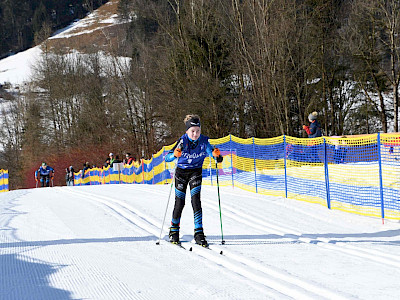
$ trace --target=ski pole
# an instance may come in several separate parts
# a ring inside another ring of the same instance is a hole
[[[220,196],[219,183],[218,172],[219,174],[218,163],[217,161],[216,163],[216,176],[217,184],[218,196],[219,210],[220,216],[221,234],[221,244],[224,245],[225,243],[225,241],[223,235],[222,217],[221,208]]]
[[[172,180],[170,185],[170,189],[167,203],[165,211],[161,228],[159,239],[156,243],[158,245],[160,245],[161,238],[165,221],[166,216],[170,200],[172,189],[174,185],[176,171],[178,166],[178,162],[179,158],[177,158],[176,163],[174,168],[174,172]],[[176,148],[179,148],[181,145],[182,141],[181,141]]]

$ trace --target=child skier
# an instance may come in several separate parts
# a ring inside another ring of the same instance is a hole
[[[186,128],[186,133],[179,139],[174,147],[165,157],[165,162],[170,162],[177,158],[178,159],[175,177],[175,202],[169,235],[170,243],[179,244],[179,237],[180,221],[185,202],[186,191],[188,185],[190,186],[191,198],[191,202],[194,214],[194,238],[196,243],[205,247],[208,246],[203,230],[202,219],[202,210],[200,197],[200,193],[202,181],[202,167],[204,159],[208,156],[213,156],[217,162],[222,162],[223,159],[218,148],[213,148],[209,142],[207,137],[201,134],[201,130],[200,119],[198,115],[187,115],[184,121]]]

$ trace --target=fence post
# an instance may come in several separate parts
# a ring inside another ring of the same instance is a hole
[[[210,176],[211,186],[213,186],[212,173],[212,158],[210,158],[209,168],[210,172]]]
[[[135,185],[137,182],[136,178],[137,174],[137,167],[134,165],[138,162],[135,161],[132,165],[133,165],[133,172],[134,172],[133,176],[134,174],[133,179],[134,179],[133,182]]]
[[[325,181],[326,187],[327,205],[328,209],[331,209],[330,193],[329,180],[329,172],[327,154],[327,149],[325,137],[323,138],[324,142],[324,159]]]
[[[381,144],[380,134],[378,131],[377,137],[378,155],[379,173],[380,194],[381,206],[381,211],[382,221],[384,224],[384,216],[385,218],[384,210],[384,206],[383,187],[382,168],[381,146]]]
[[[283,135],[284,145],[284,169],[285,191],[285,198],[288,198],[287,179],[287,165],[286,158],[287,150],[286,137],[287,136]]]
[[[145,172],[144,169],[144,160],[143,157],[141,161],[142,163],[142,184],[144,184],[144,179],[145,181],[144,176],[145,178],[144,174]]]
[[[232,136],[230,133],[230,144],[231,160],[231,165],[232,181],[232,188],[234,188],[234,181],[233,166],[233,162],[232,147]]]
[[[256,193],[258,193],[257,178],[256,163],[255,142],[254,136],[252,139],[253,139],[253,148],[254,164],[255,180]]]
[[[165,183],[168,183],[168,179],[166,175],[167,173],[167,167],[165,159],[165,145],[163,148],[164,165],[164,171],[165,179]],[[170,174],[169,171],[168,174]]]
[[[154,156],[152,153],[151,168],[152,166],[153,176],[152,183],[154,186],[155,183],[155,181],[154,176],[155,176],[154,173],[155,175],[154,170]]]

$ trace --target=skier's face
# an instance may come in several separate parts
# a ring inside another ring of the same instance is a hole
[[[194,127],[190,127],[186,132],[189,138],[194,141],[198,139],[200,137],[201,131],[200,127],[196,126],[192,126]]]

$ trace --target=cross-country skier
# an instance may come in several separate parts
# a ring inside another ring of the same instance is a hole
[[[35,172],[35,178],[37,178],[37,180],[40,180],[42,188],[43,187],[45,186],[49,187],[50,178],[53,178],[54,176],[54,169],[46,164],[47,163],[43,162],[39,169]]]
[[[201,130],[200,119],[198,115],[187,115],[184,120],[186,128],[186,133],[179,139],[174,147],[165,157],[165,162],[170,162],[177,158],[178,159],[175,177],[175,202],[169,235],[170,242],[179,244],[179,237],[180,221],[185,202],[186,191],[188,185],[190,186],[191,202],[194,214],[194,238],[196,243],[205,247],[208,246],[203,230],[202,219],[202,210],[200,196],[202,181],[202,167],[204,159],[208,156],[213,156],[217,162],[222,162],[223,158],[220,154],[219,148],[214,149],[209,142],[208,137],[201,134]]]

